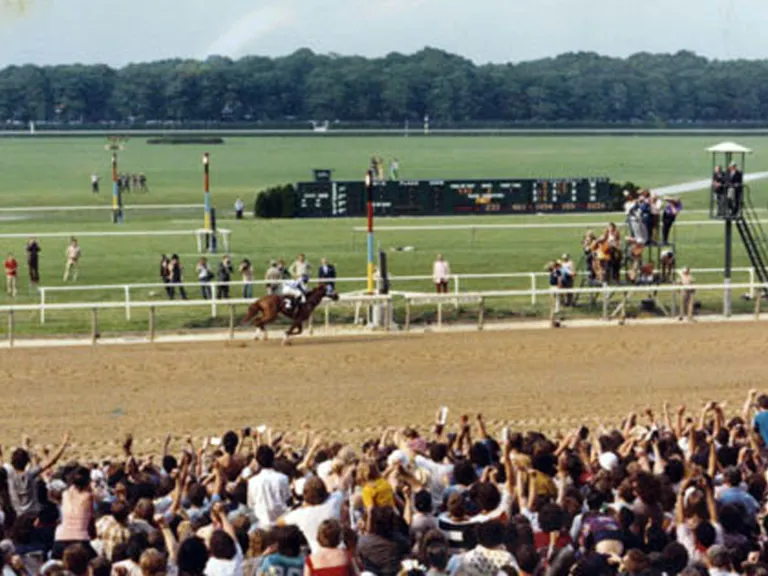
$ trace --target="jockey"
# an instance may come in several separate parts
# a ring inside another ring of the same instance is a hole
[[[290,309],[295,302],[298,305],[303,304],[306,298],[307,292],[307,284],[309,281],[309,277],[305,274],[299,278],[285,283],[281,295],[289,297],[286,301],[286,307]]]

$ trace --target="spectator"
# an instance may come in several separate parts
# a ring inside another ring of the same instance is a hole
[[[261,529],[268,529],[274,525],[280,517],[288,511],[288,504],[291,494],[288,477],[274,469],[274,461],[275,457],[273,449],[268,446],[260,446],[256,453],[256,462],[259,467],[258,473],[248,481],[248,506],[252,511]]]
[[[43,510],[39,500],[39,492],[37,488],[37,483],[41,474],[54,466],[64,453],[69,443],[69,436],[65,435],[60,448],[47,460],[40,466],[30,466],[31,459],[28,451],[23,448],[16,448],[11,457],[11,465],[8,469],[8,488],[11,504],[16,514],[20,516],[26,513],[37,514]]]
[[[561,278],[561,287],[565,289],[572,289],[574,285],[575,270],[573,262],[568,254],[563,254],[560,264]],[[564,296],[564,304],[567,306],[571,306],[573,302],[573,294],[569,293]]]
[[[249,260],[247,258],[242,260],[239,266],[239,271],[242,277],[243,285],[242,295],[243,299],[249,299],[253,298],[253,286],[252,282],[254,281],[253,268]]]
[[[327,291],[329,295],[334,293],[335,289],[335,283],[328,280],[332,280],[336,278],[336,271],[335,266],[329,263],[327,259],[324,256],[321,260],[321,264],[318,270],[318,276],[320,280],[326,282],[327,286]]]
[[[66,570],[68,572],[74,576],[87,576],[89,563],[91,556],[90,552],[81,544],[77,544],[66,549],[63,554],[63,566]]]
[[[274,535],[277,545],[277,551],[264,557],[258,572],[259,575],[282,574],[303,574],[304,568],[304,558],[301,553],[302,536],[300,530],[294,526],[286,526],[276,529]]]
[[[302,507],[291,511],[286,514],[278,521],[278,525],[295,525],[301,530],[313,553],[320,551],[321,546],[318,542],[318,531],[323,523],[328,520],[340,520],[344,501],[344,492],[336,491],[329,495],[323,482],[320,478],[313,476],[305,481],[303,491],[303,503]]]
[[[281,257],[278,261],[278,269],[280,272],[282,280],[291,280],[292,278],[290,273],[285,264],[285,262]]]
[[[40,281],[39,266],[39,253],[42,251],[35,237],[31,237],[27,243],[25,249],[27,256],[27,262],[30,280],[30,286],[32,290],[36,290]]]
[[[437,293],[447,293],[448,289],[448,284],[450,277],[450,270],[448,262],[444,260],[443,254],[438,254],[436,260],[433,264],[433,281],[436,287]]]
[[[6,292],[11,298],[15,298],[17,294],[17,284],[18,264],[12,253],[9,253],[4,263],[4,268],[6,280]]]
[[[397,158],[393,158],[390,164],[390,180],[395,181],[399,180],[399,169],[400,171],[399,161]]]
[[[290,276],[293,280],[297,280],[305,276],[307,277],[311,277],[311,265],[307,262],[304,253],[300,253],[295,261],[291,265],[288,272]]]
[[[280,292],[281,285],[284,278],[283,273],[279,266],[277,261],[273,260],[272,259],[265,275],[265,280],[268,282],[267,287],[267,294],[276,294]]]
[[[667,198],[665,207],[664,207],[662,219],[662,237],[663,245],[669,245],[669,235],[676,219],[682,210],[682,202],[678,199]]]
[[[244,204],[240,197],[237,197],[234,206],[236,220],[243,220]]]
[[[461,493],[455,492],[449,496],[447,503],[447,510],[439,516],[439,528],[447,538],[449,547],[452,554],[459,554],[467,551],[473,548],[476,542],[475,531],[476,525],[471,519],[466,510],[465,501],[465,496]]]
[[[218,267],[217,282],[217,298],[221,299],[225,299],[229,298],[229,285],[233,271],[233,267],[231,261],[230,255],[224,255]]]
[[[674,271],[676,263],[675,255],[672,249],[668,248],[661,252],[661,281],[665,283],[673,281],[674,276]]]
[[[496,576],[503,567],[511,566],[518,570],[517,561],[513,555],[504,548],[505,534],[505,526],[500,522],[493,521],[477,525],[477,538],[478,544],[472,550],[452,559],[448,567],[450,574],[464,574],[482,576]]]
[[[97,556],[90,544],[91,537],[89,531],[90,525],[93,518],[94,499],[91,489],[91,481],[90,470],[79,465],[71,474],[69,488],[62,494],[61,515],[61,522],[56,530],[55,543],[52,555],[54,559],[62,558],[64,551],[72,545],[80,544],[89,556],[89,560]]]
[[[354,576],[356,572],[354,561],[349,550],[339,549],[342,539],[342,527],[337,519],[329,519],[324,521],[318,526],[317,537],[317,547],[312,549],[312,553],[306,559],[304,576]]]
[[[208,262],[206,257],[202,257],[199,261],[196,267],[197,276],[201,286],[201,295],[204,300],[210,299],[212,296],[212,290],[210,284],[215,277],[213,273],[209,267]]]
[[[99,183],[100,177],[96,174],[92,174],[90,180],[91,178],[91,185],[92,193],[95,194],[99,193]]]
[[[76,238],[72,237],[65,253],[66,261],[63,281],[66,282],[70,280],[70,273],[72,276],[72,280],[77,281],[79,270],[79,263],[81,255],[81,250]]]
[[[184,300],[187,300],[188,298],[183,285],[183,267],[180,262],[180,258],[177,254],[173,254],[168,265],[171,285],[172,284],[170,296],[174,298],[174,288],[178,289],[180,297]]]
[[[162,254],[161,257],[160,268],[160,272],[161,280],[165,285],[165,290],[167,295],[169,299],[174,299],[174,291],[173,287],[169,285],[171,281],[170,270],[170,260],[166,254]]]
[[[378,507],[371,510],[368,532],[360,537],[358,551],[364,570],[380,576],[396,576],[399,572],[401,561],[406,557],[410,550],[409,539],[397,531],[395,526],[396,520],[394,509],[390,507]]]
[[[729,466],[723,473],[723,478],[725,483],[725,487],[719,494],[717,501],[720,506],[734,504],[742,507],[749,518],[756,517],[760,509],[760,505],[746,490],[742,489],[742,474],[740,470],[737,466]]]

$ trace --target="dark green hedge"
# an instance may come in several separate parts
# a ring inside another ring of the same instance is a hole
[[[255,217],[267,219],[282,218],[292,218],[295,216],[296,196],[296,192],[293,184],[287,184],[266,189],[258,194],[255,202],[254,211]]]
[[[220,145],[225,143],[224,139],[220,137],[190,136],[173,136],[171,137],[160,137],[147,139],[147,144],[154,145],[178,145],[189,144],[212,145]]]
[[[609,209],[612,211],[623,211],[625,200],[623,193],[626,190],[633,193],[641,189],[640,187],[631,182],[620,183],[616,182],[611,182],[610,187],[610,202]]]

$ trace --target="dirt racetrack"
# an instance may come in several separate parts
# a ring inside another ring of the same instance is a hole
[[[739,411],[748,388],[766,388],[768,333],[765,325],[748,323],[445,334],[333,340],[300,340],[287,349],[277,343],[123,346],[68,349],[18,349],[0,352],[3,398],[0,408],[0,444],[16,445],[24,432],[37,443],[56,443],[64,430],[71,430],[78,455],[107,456],[118,452],[116,443],[128,430],[135,434],[139,452],[157,448],[166,434],[220,435],[225,429],[266,424],[278,430],[310,422],[313,428],[325,430],[330,438],[360,440],[389,425],[428,424],[439,405],[449,405],[453,422],[461,412],[484,412],[488,421],[511,421],[513,426],[548,430],[571,428],[582,420],[616,421],[631,410],[641,410],[650,404],[658,410],[664,400],[698,410],[709,399],[728,400],[727,412]]]

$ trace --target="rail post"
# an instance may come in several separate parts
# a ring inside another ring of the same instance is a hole
[[[603,292],[603,299],[602,320],[608,320],[608,294],[609,296],[608,288],[608,284],[604,281],[602,286]]]
[[[209,285],[211,293],[211,312],[212,318],[217,318],[217,286],[216,282],[211,282]]]
[[[131,320],[131,313],[130,290],[130,286],[125,284],[124,288],[125,306],[125,312],[126,320],[129,321]]]
[[[235,304],[229,304],[229,329],[228,336],[229,340],[233,340],[235,331]]]
[[[308,333],[311,337],[312,336],[314,332],[313,318],[314,314],[312,313],[311,313],[308,319]]]
[[[324,307],[324,327],[326,334],[329,330],[330,318],[330,306],[331,305],[327,304]]]
[[[749,297],[754,300],[756,296],[755,293],[755,268],[751,266],[748,270],[750,287],[749,290]]]
[[[677,304],[678,290],[674,288],[671,292],[671,316],[676,318],[677,314]],[[674,278],[672,282],[675,282]],[[675,285],[674,283],[673,286]]]
[[[95,345],[99,336],[98,329],[98,310],[95,306],[91,310],[91,341],[92,345]]]
[[[485,303],[485,299],[481,297],[479,302],[478,321],[478,330],[483,330],[484,323]]]
[[[454,282],[454,292],[457,297],[460,293],[460,278],[457,274],[453,276]]]
[[[537,302],[537,295],[536,291],[537,287],[536,278],[536,274],[531,272],[530,276],[531,282],[531,303],[534,307]]]
[[[628,296],[628,292],[624,291],[622,295],[622,304],[620,317],[620,321],[622,325],[625,323],[627,316]]]
[[[442,301],[438,301],[437,306],[437,324],[438,328],[442,327]]]
[[[154,343],[156,332],[156,306],[150,306],[149,311],[149,341]]]
[[[14,314],[14,310],[10,309],[8,313],[8,338],[9,348],[14,346],[15,319]]]
[[[40,323],[45,325],[45,305],[46,301],[45,297],[46,287],[39,287],[40,295]]]
[[[405,324],[404,328],[406,332],[409,331],[410,327],[410,318],[411,316],[410,301],[408,297],[406,297],[405,302]]]
[[[759,294],[758,297],[754,299],[755,303],[754,312],[755,316],[755,320],[758,321],[760,320],[761,302],[762,298]]]

